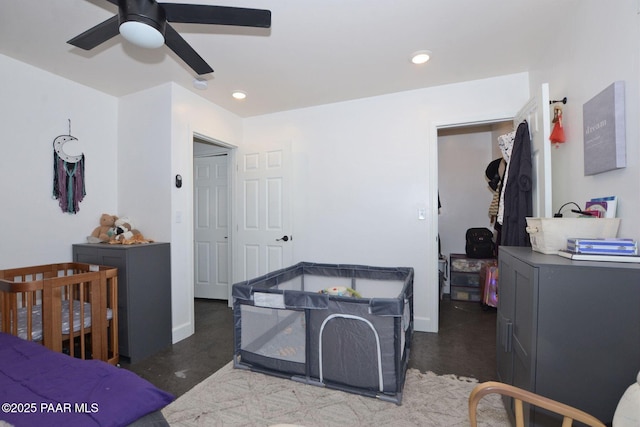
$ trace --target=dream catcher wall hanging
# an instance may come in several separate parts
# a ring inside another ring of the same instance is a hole
[[[76,214],[79,210],[79,204],[83,199],[86,194],[84,174],[85,164],[84,154],[74,155],[67,154],[64,150],[64,145],[70,141],[77,141],[77,138],[71,136],[71,126],[69,121],[69,134],[56,137],[53,142],[53,170],[54,174],[53,185],[53,197],[58,200],[62,212]]]

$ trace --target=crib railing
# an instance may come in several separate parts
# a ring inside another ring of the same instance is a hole
[[[4,270],[0,270],[0,331],[41,343],[52,350],[67,353],[72,357],[100,359],[115,365],[119,362],[118,343],[117,286],[117,268],[79,263],[61,263]]]

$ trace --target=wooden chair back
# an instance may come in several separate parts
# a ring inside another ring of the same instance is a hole
[[[599,420],[585,412],[573,407],[522,389],[506,384],[498,382],[484,382],[475,387],[469,398],[469,417],[471,427],[477,427],[477,407],[479,402],[484,396],[494,393],[508,396],[514,398],[514,402],[516,422],[516,427],[524,427],[524,417],[523,402],[545,409],[563,416],[562,427],[568,427],[572,426],[574,420],[585,424],[592,427],[605,427],[605,425]]]

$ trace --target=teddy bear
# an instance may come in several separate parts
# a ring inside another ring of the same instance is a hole
[[[94,243],[107,242],[111,239],[114,232],[114,228],[117,217],[114,215],[103,213],[100,218],[100,225],[94,229],[90,236],[89,235],[87,239],[89,243]]]

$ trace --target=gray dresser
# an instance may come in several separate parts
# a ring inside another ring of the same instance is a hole
[[[118,268],[118,331],[120,356],[126,358],[133,364],[171,345],[172,338],[171,288],[170,243],[150,243],[133,245],[87,244],[73,244],[73,261],[78,262],[112,266]]]
[[[626,389],[635,379],[640,369],[640,264],[581,261],[574,261],[555,255],[546,255],[534,252],[530,248],[499,247],[499,303],[497,317],[497,363],[499,380],[579,408],[607,423],[611,421],[618,401]],[[560,425],[557,419],[539,409],[524,414],[529,426],[543,426]],[[508,409],[512,409],[511,399],[505,399]]]

